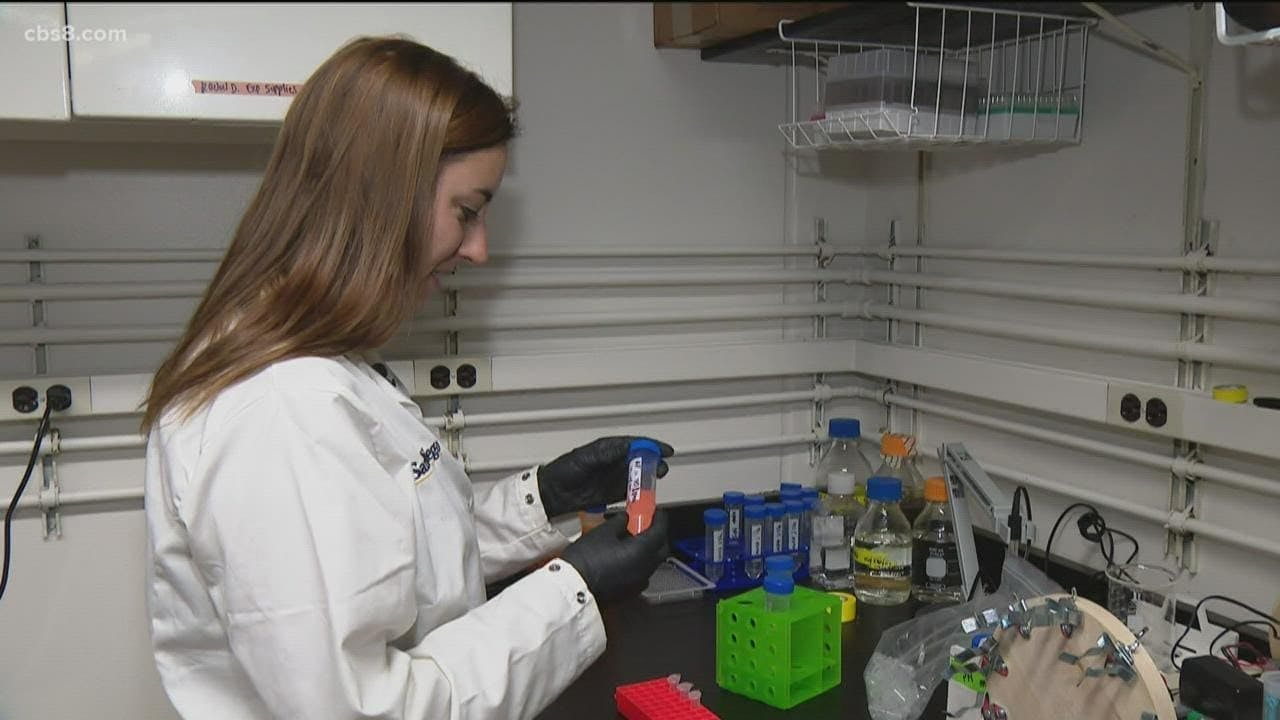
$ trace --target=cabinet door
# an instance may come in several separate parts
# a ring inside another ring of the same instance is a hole
[[[82,42],[74,36],[70,43],[71,91],[73,114],[85,117],[269,122],[281,121],[291,101],[289,85],[302,84],[315,68],[349,40],[362,35],[404,35],[450,55],[477,72],[505,96],[512,92],[512,15],[510,3],[330,4],[123,4],[66,3],[69,23],[86,29],[123,30],[123,43]]]
[[[0,119],[37,120],[69,120],[66,24],[63,3],[0,3]]]

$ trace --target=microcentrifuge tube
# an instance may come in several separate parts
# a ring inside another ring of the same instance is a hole
[[[689,682],[683,682],[678,685],[677,688],[681,695],[687,697],[692,690],[693,684]]]
[[[702,694],[700,690],[692,690],[689,694],[690,707],[695,708],[699,707],[701,704],[701,700]]]
[[[668,675],[667,679],[669,686],[674,689],[680,682],[681,676],[679,673]]]

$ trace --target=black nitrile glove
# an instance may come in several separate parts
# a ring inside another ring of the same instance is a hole
[[[560,558],[574,567],[582,577],[599,604],[603,605],[635,595],[644,590],[654,572],[669,554],[667,517],[664,511],[658,509],[648,530],[633,537],[627,529],[627,515],[622,513],[612,516],[605,523],[583,535],[561,553]]]
[[[627,478],[626,462],[631,442],[639,438],[631,436],[601,438],[573,450],[538,469],[539,492],[548,518],[583,510],[591,506],[606,505],[624,500],[626,496]],[[671,457],[675,451],[668,445],[658,441],[662,457]],[[660,459],[657,468],[657,477],[664,477],[668,470],[667,464]]]

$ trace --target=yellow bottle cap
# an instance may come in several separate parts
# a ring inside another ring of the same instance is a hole
[[[856,611],[856,599],[854,595],[842,592],[831,592],[828,594],[838,597],[841,601],[841,614],[842,624],[851,622],[855,619]]]
[[[1226,403],[1241,404],[1248,402],[1249,396],[1247,387],[1243,385],[1220,385],[1213,388],[1213,396],[1215,400]]]

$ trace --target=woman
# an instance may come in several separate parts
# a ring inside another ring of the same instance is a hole
[[[473,489],[461,466],[423,422],[420,410],[370,352],[384,344],[436,286],[434,274],[487,260],[485,214],[503,173],[514,122],[500,96],[449,58],[406,39],[363,39],[348,44],[315,71],[291,105],[261,184],[184,336],[156,373],[145,411],[149,604],[156,661],[169,698],[184,718],[522,718],[535,716],[604,651],[605,638],[598,605],[639,589],[666,554],[666,520],[660,513],[649,532],[630,537],[619,518],[570,545],[548,518],[623,498],[628,438],[605,438],[483,489]],[[486,602],[485,586],[556,552],[561,555]]]

